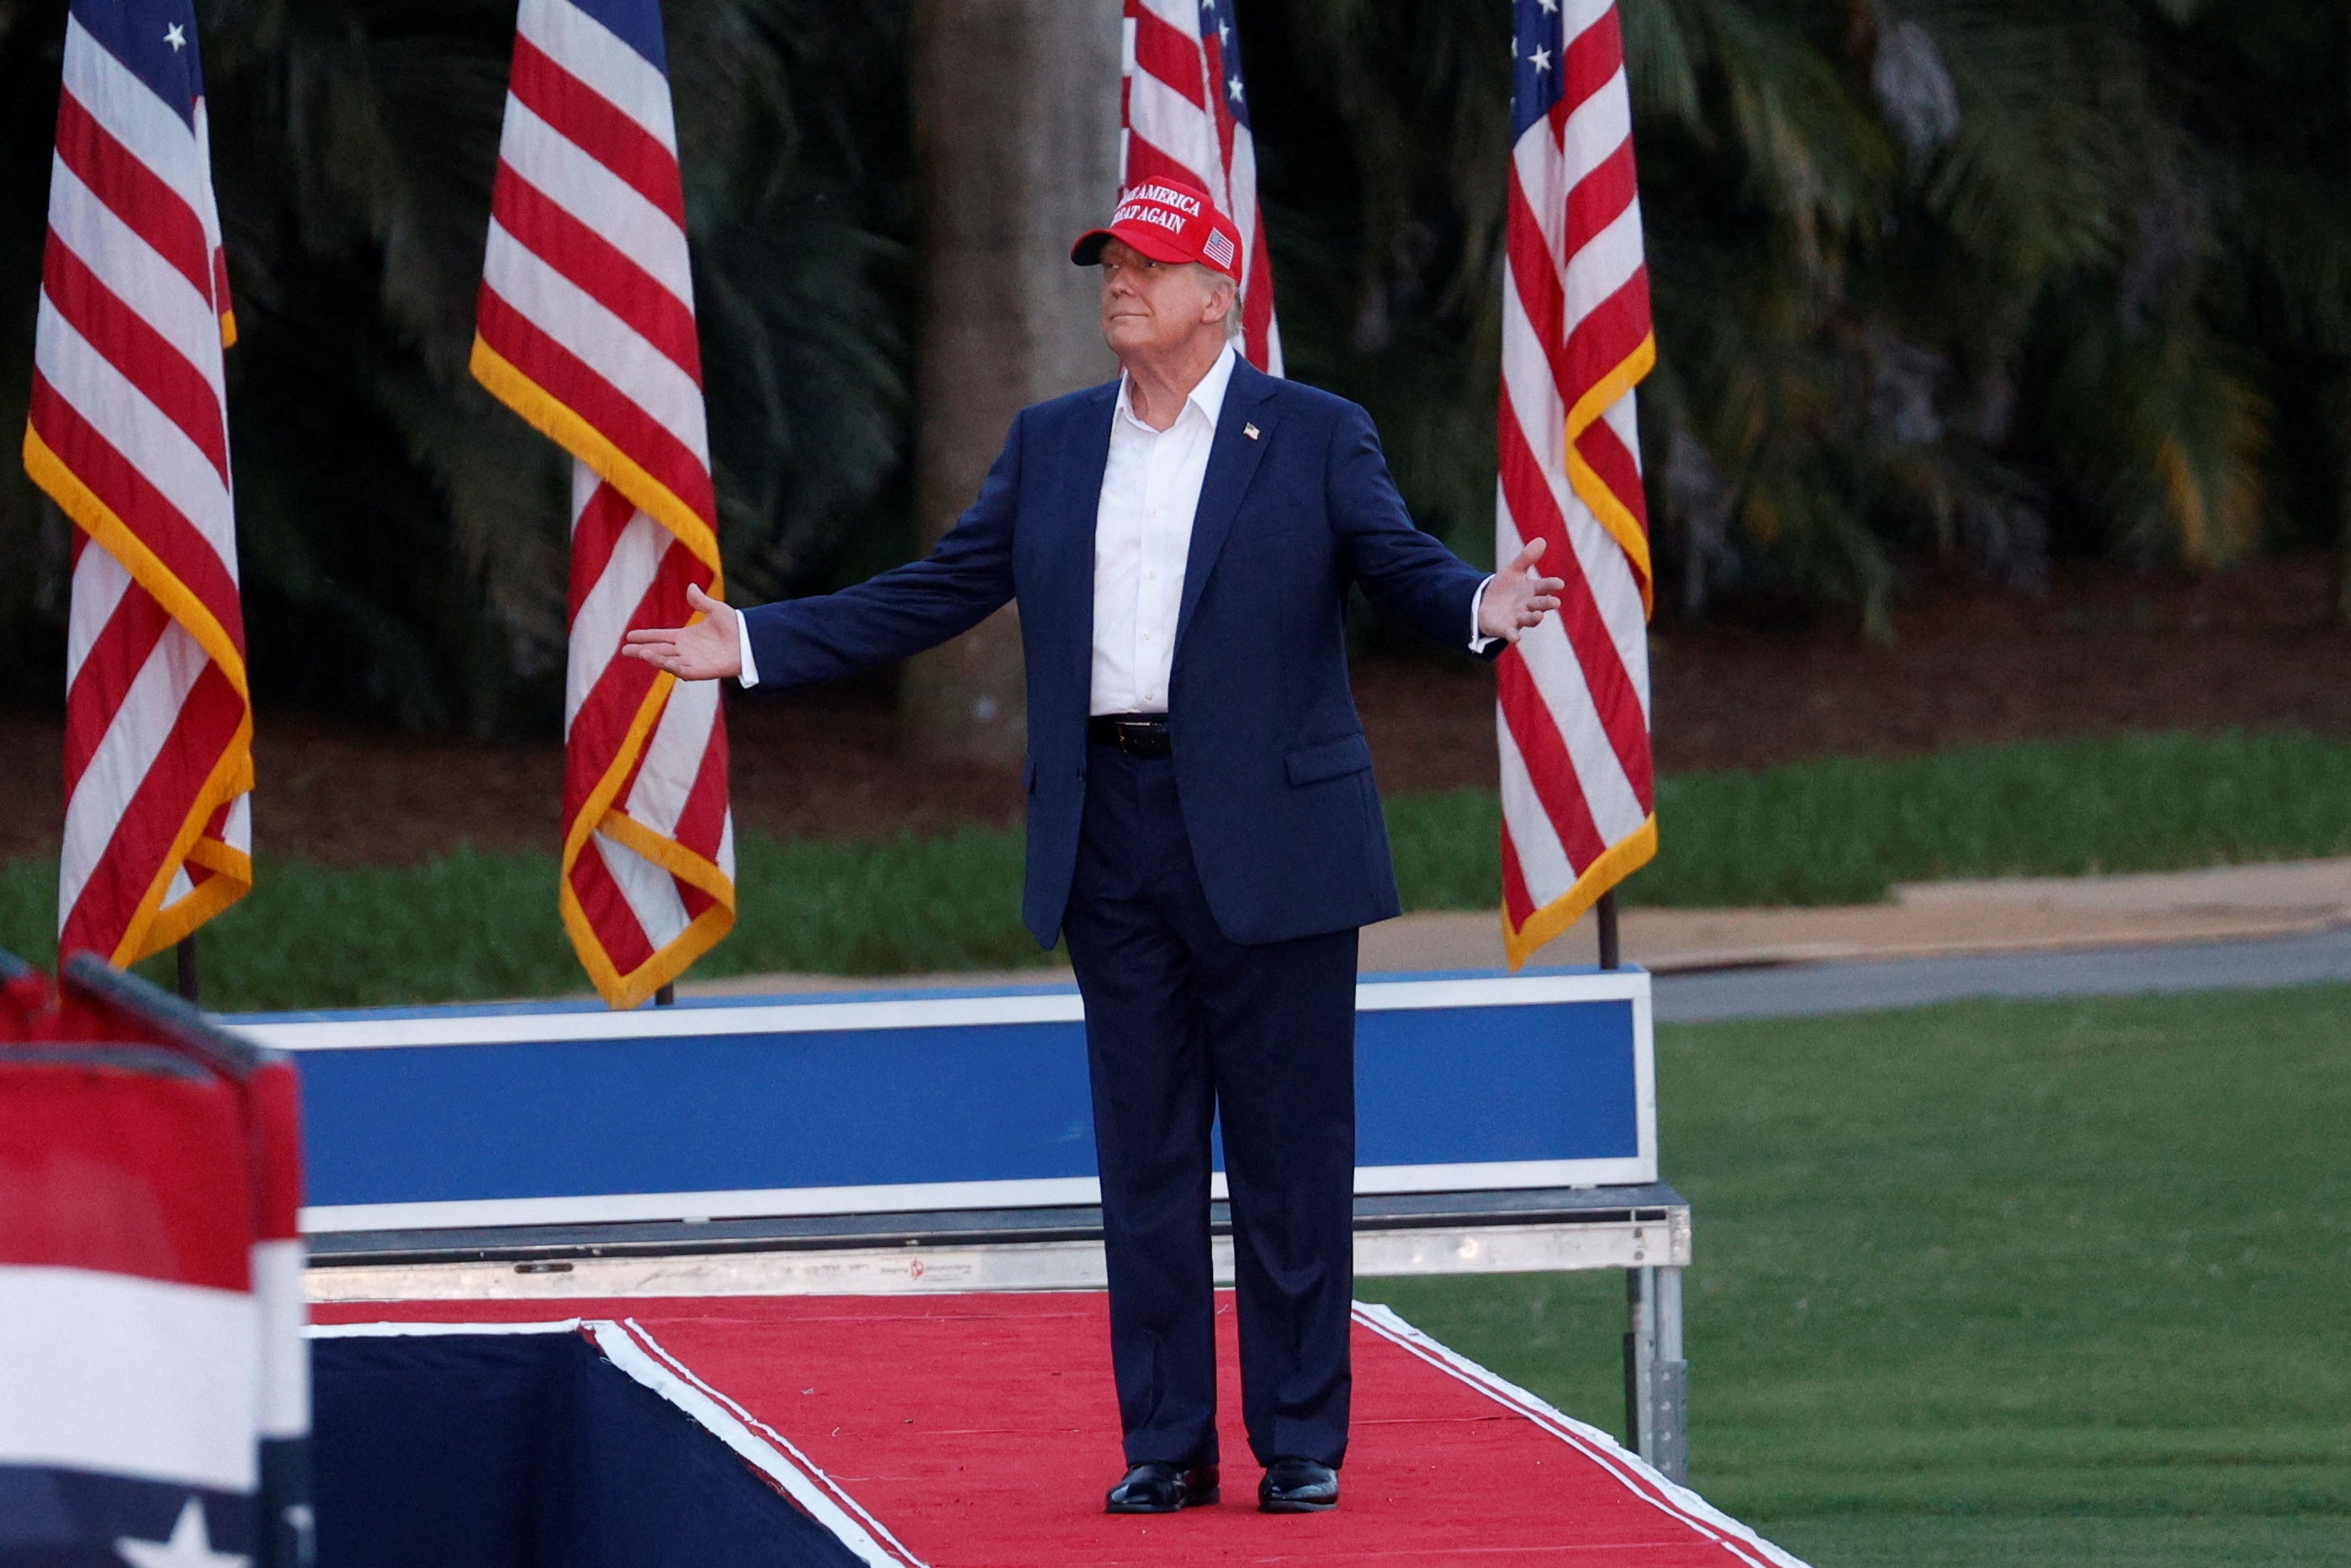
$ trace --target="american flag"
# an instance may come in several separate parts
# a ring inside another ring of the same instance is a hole
[[[1242,350],[1253,365],[1277,376],[1283,371],[1270,263],[1258,193],[1254,144],[1231,0],[1123,0],[1122,190],[1155,178],[1172,177],[1205,189],[1243,235],[1241,276]]]
[[[251,713],[247,688],[225,409],[224,348],[234,337],[211,171],[195,22],[189,0],[72,0],[68,25],[25,461],[29,474],[75,524],[67,677],[66,815],[60,860],[59,946],[128,964],[177,942],[250,889]]]
[[[1561,609],[1504,655],[1498,669],[1505,940],[1513,969],[1656,852],[1646,640],[1651,574],[1633,390],[1655,361],[1619,22],[1611,0],[1516,0],[1513,147],[1508,197],[1497,551],[1504,560],[1538,537],[1549,540],[1541,570],[1564,580]]]
[[[619,653],[626,630],[689,622],[686,586],[723,593],[683,196],[658,0],[521,0],[471,366],[480,382],[573,455],[566,781],[559,905],[580,960],[610,1006],[635,1007],[678,976],[731,929],[736,913],[726,733],[716,683],[684,683]]]

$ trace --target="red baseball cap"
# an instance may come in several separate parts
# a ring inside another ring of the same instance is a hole
[[[1154,260],[1172,264],[1198,263],[1239,281],[1241,235],[1235,224],[1217,209],[1207,193],[1190,183],[1166,179],[1151,179],[1123,191],[1110,225],[1083,234],[1071,247],[1071,260],[1079,266],[1096,266],[1107,242],[1116,238]]]

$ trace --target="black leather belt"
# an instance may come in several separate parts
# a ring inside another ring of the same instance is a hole
[[[1172,748],[1168,719],[1166,715],[1106,715],[1089,717],[1088,738],[1093,743],[1110,746],[1131,757],[1141,758],[1163,758],[1170,756]]]

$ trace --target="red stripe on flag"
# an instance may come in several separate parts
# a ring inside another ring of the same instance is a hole
[[[1128,189],[1153,180],[1170,179],[1195,185],[1202,184],[1203,175],[1162,150],[1138,133],[1130,132],[1122,184]]]
[[[715,719],[695,781],[671,836],[684,846],[706,859],[716,861],[724,833],[727,810],[728,747],[723,706]]]
[[[1242,304],[1245,344],[1251,362],[1266,370],[1270,354],[1271,330],[1275,312],[1273,283],[1266,235],[1261,217],[1256,223],[1249,267]]]
[[[96,277],[63,236],[53,232],[44,254],[43,290],[53,307],[99,354],[204,453],[225,486],[228,481],[228,458],[220,402],[209,380],[164,337]]]
[[[1566,402],[1572,407],[1583,393],[1622,365],[1650,334],[1652,316],[1645,266],[1635,270],[1623,286],[1586,314],[1569,336],[1560,358]]]
[[[220,622],[240,656],[246,649],[236,584],[208,540],[147,480],[143,474],[111,445],[37,369],[34,379],[30,422],[43,442],[110,508],[205,606]]]
[[[1612,4],[1601,16],[1564,46],[1561,60],[1562,94],[1560,112],[1571,113],[1606,85],[1623,65],[1622,34],[1617,12]]]
[[[664,427],[561,344],[529,321],[486,284],[479,297],[477,326],[491,349],[582,418],[679,498],[698,517],[716,523],[715,496],[709,476],[699,458]]]
[[[685,223],[678,163],[669,149],[614,104],[570,73],[518,33],[516,38],[510,88],[517,100],[599,163],[635,189],[684,229]]]
[[[635,913],[611,873],[593,839],[586,842],[569,872],[569,881],[582,910],[607,957],[622,976],[632,973],[652,959],[653,950]]]
[[[1138,68],[1182,96],[1197,110],[1207,110],[1203,88],[1203,62],[1199,44],[1145,7],[1137,6],[1129,11],[1135,22],[1135,63]],[[1131,176],[1126,183],[1130,187],[1138,182]]]
[[[1564,300],[1562,282],[1514,168],[1509,187],[1506,235],[1507,287],[1515,288],[1535,340],[1550,367],[1554,388],[1562,396],[1560,417],[1571,401],[1563,361]]]
[[[496,221],[538,257],[605,307],[684,371],[699,387],[702,376],[695,318],[689,307],[616,246],[508,168],[502,169],[495,185],[493,212]]]
[[[1519,650],[1512,648],[1497,664],[1498,699],[1502,716],[1536,786],[1536,793],[1571,864],[1578,869],[1591,865],[1607,848],[1597,829],[1574,764],[1536,682]]]
[[[659,673],[643,661],[620,656],[615,650],[589,655],[606,661],[573,716],[567,738],[567,771],[563,817],[567,824],[575,819],[617,756]],[[681,624],[689,615],[684,594],[686,580],[672,564],[681,553],[673,544],[626,622],[628,629]],[[650,731],[611,798],[611,808],[623,810],[652,739]]]
[[[216,841],[224,841],[227,819],[234,803],[234,798],[218,804],[207,817],[201,831],[202,837]],[[218,873],[191,858],[183,862],[181,868],[192,889],[200,888]]]
[[[615,649],[594,655],[606,661],[598,677],[573,716],[568,737],[564,821],[570,823],[620,751],[630,727],[659,673],[643,661],[622,656]],[[692,560],[691,554],[668,542],[661,563],[626,622],[628,629],[679,625],[691,614],[684,593],[689,576],[675,565],[680,557]],[[650,731],[611,797],[611,807],[623,810],[653,737]]]
[[[122,701],[172,622],[163,607],[135,581],[129,584],[68,689],[63,747],[66,792],[70,798],[120,710]]]
[[[1594,421],[1576,441],[1576,450],[1612,494],[1626,507],[1646,530],[1647,517],[1645,489],[1635,458],[1612,427],[1604,421]]]
[[[609,657],[574,716],[567,737],[566,772],[562,820],[568,825],[575,821],[616,757],[659,672],[643,661],[624,657]],[[637,757],[609,802],[613,809],[622,809],[642,758]]]
[[[117,218],[143,238],[170,265],[183,275],[201,296],[211,300],[214,272],[212,251],[200,216],[183,195],[121,144],[68,89],[60,97],[56,152],[58,157]]]
[[[246,706],[218,664],[207,662],[181,707],[162,747],[140,783],[61,929],[60,953],[87,947],[110,957],[140,904],[158,876],[193,802],[244,721]]]
[[[1504,906],[1510,927],[1515,930],[1522,927],[1534,912],[1535,907],[1525,880],[1515,843],[1506,819],[1501,825],[1501,864]]]
[[[1539,536],[1548,540],[1543,564],[1546,573],[1562,580],[1558,614],[1613,751],[1645,810],[1653,800],[1652,767],[1645,713],[1577,558],[1546,477],[1528,443],[1506,385],[1501,392],[1499,424],[1501,487],[1520,535],[1528,541]]]
[[[1637,191],[1632,144],[1629,138],[1574,185],[1567,197],[1565,243],[1571,256],[1618,217],[1633,204]]]
[[[635,515],[635,508],[625,496],[607,482],[599,481],[575,523],[572,538],[567,625],[575,619],[606,569],[617,543]]]

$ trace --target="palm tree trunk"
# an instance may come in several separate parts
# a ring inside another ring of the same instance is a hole
[[[913,19],[915,148],[925,211],[916,487],[924,543],[936,539],[970,502],[1020,407],[1104,379],[1114,368],[1101,338],[1094,277],[1070,265],[1067,246],[1079,232],[1107,218],[1117,177],[1121,13],[1115,0],[916,0]],[[1026,743],[1019,623],[1009,609],[909,665],[901,712],[910,747],[919,756],[1017,761]]]

